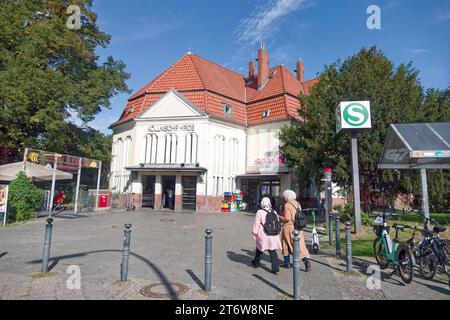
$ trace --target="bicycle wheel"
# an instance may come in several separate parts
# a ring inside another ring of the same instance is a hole
[[[385,269],[387,268],[389,264],[389,260],[386,254],[386,249],[384,243],[385,242],[380,242],[380,238],[378,236],[374,241],[373,245],[374,251],[374,256],[377,262],[381,269]]]
[[[437,265],[434,253],[432,249],[427,245],[423,245],[418,248],[418,262],[420,269],[421,275],[426,279],[431,279],[435,276],[437,269]]]
[[[400,276],[404,282],[408,284],[412,282],[414,276],[413,269],[413,261],[411,252],[405,248],[402,248],[399,254],[398,255],[398,259],[399,265],[397,266]]]

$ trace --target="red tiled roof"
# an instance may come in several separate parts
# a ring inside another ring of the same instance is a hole
[[[150,107],[170,89],[175,89],[191,102],[209,114],[221,119],[249,125],[268,120],[285,120],[291,117],[298,117],[297,110],[301,105],[297,98],[303,90],[308,94],[311,86],[317,83],[317,79],[307,81],[302,85],[298,79],[284,66],[278,66],[270,69],[270,77],[266,84],[258,90],[257,85],[257,75],[250,81],[238,73],[217,64],[192,53],[188,53],[161,74],[131,96],[121,116],[114,126],[137,117]],[[223,103],[227,103],[233,106],[231,118],[225,115],[223,109]],[[264,110],[270,110],[270,116],[264,119],[262,114]]]

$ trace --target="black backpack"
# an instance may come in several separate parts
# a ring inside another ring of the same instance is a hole
[[[302,211],[300,206],[297,208],[293,207],[297,210],[296,211],[294,222],[294,228],[297,230],[303,230],[307,225],[307,221],[306,216],[303,211]]]
[[[279,218],[275,211],[271,210],[269,211],[265,210],[267,213],[264,225],[263,225],[265,233],[270,236],[275,236],[280,234],[281,230],[281,224],[279,220]]]

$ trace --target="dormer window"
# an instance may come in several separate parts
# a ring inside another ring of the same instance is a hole
[[[130,114],[134,111],[134,107],[132,105],[128,110],[128,114]]]
[[[232,105],[224,103],[223,106],[224,110],[224,114],[229,117],[233,116],[232,115]]]
[[[270,115],[270,110],[264,110],[262,114],[264,118],[268,118]]]

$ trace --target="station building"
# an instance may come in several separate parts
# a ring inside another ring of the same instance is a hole
[[[270,194],[278,200],[284,189],[297,189],[297,181],[286,166],[285,161],[279,151],[279,131],[284,126],[289,126],[292,120],[299,119],[297,111],[301,107],[298,97],[302,92],[308,94],[312,85],[317,84],[317,79],[304,81],[304,63],[299,60],[296,65],[296,76],[283,65],[270,67],[268,52],[262,47],[258,50],[257,69],[254,61],[250,61],[248,75],[242,75],[193,53],[189,52],[166,70],[130,97],[120,117],[111,127],[113,135],[110,187],[113,193],[123,196],[134,193],[137,207],[146,207],[158,210],[166,206],[176,210],[209,211],[219,211],[224,192],[242,191],[249,210],[256,209],[261,197]],[[170,204],[166,199],[174,199]]]

